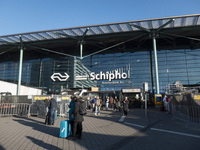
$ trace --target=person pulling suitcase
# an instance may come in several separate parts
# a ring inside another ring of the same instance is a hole
[[[83,100],[81,97],[78,97],[75,102],[74,111],[73,110],[74,119],[73,128],[72,126],[73,130],[72,136],[71,136],[67,139],[72,140],[81,139],[82,137],[82,123],[84,120],[83,115],[79,113],[81,112],[80,110],[80,106]]]

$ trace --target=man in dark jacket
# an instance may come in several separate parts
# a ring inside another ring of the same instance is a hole
[[[55,99],[50,96],[48,96],[49,101],[48,106],[48,107],[50,114],[50,124],[53,125],[54,125],[55,121],[55,115],[57,108],[57,103]]]
[[[127,115],[129,102],[128,99],[128,97],[125,97],[124,101],[123,99],[123,110],[125,117]]]
[[[80,107],[80,104],[82,100],[79,96],[75,102],[74,110],[73,113],[74,117],[73,132],[71,137],[69,137],[69,140],[76,140],[76,138],[81,139],[82,133],[82,122],[84,119],[83,120],[83,115],[80,115],[79,111]]]

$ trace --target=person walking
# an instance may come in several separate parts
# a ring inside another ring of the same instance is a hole
[[[82,123],[84,120],[83,115],[82,115],[78,112],[80,112],[80,105],[82,104],[80,104],[83,99],[80,97],[78,97],[75,102],[74,110],[73,113],[74,117],[73,130],[72,136],[71,136],[67,139],[72,140],[81,139],[82,137]]]
[[[109,97],[107,95],[106,97],[106,110],[108,110],[109,101]]]
[[[57,103],[55,99],[50,96],[48,96],[49,101],[48,106],[48,107],[50,114],[50,124],[53,125],[54,125],[55,121],[55,115],[57,108]]]
[[[164,105],[166,111],[170,111],[169,106],[169,101],[170,101],[168,97],[167,96],[166,94],[163,99]]]
[[[126,116],[128,111],[128,103],[129,105],[128,97],[125,97],[125,98],[122,103],[123,103],[123,112],[124,114],[122,115]]]
[[[95,105],[96,97],[93,97],[92,102],[92,112],[96,111],[95,110]]]
[[[122,101],[118,100],[117,105],[118,111],[121,111],[121,102]]]
[[[114,102],[112,95],[110,98],[110,102],[109,100],[110,104],[110,108],[113,109],[113,100]]]
[[[95,102],[95,115],[100,115],[101,101],[98,95]]]
[[[48,98],[44,100],[46,101],[45,102],[46,106],[45,104],[46,108],[46,115],[48,115],[49,109],[48,108],[49,102],[49,98]]]
[[[118,105],[117,106],[118,101],[117,96],[115,96],[115,98],[113,102],[114,104],[113,111],[115,111],[119,108],[117,107]]]
[[[102,101],[101,110],[105,109],[103,108],[106,107],[106,98],[102,98]]]

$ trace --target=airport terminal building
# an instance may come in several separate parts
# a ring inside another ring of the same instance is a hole
[[[142,88],[144,82],[148,82],[148,91],[156,93],[165,93],[167,85],[172,84],[178,80],[184,85],[190,86],[200,84],[200,14],[196,15],[192,15],[171,17],[152,19],[131,21],[69,28],[28,33],[0,36],[0,80],[18,84],[18,93],[20,96],[20,85],[24,85],[41,89],[46,93],[50,92],[60,92],[66,89],[75,88],[85,88],[98,87],[100,91],[120,91],[121,89]]]

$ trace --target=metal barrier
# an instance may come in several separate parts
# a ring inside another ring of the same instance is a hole
[[[2,103],[4,104],[0,104],[0,116],[16,115],[25,116],[30,116],[30,104],[24,103]]]
[[[48,110],[46,106],[47,105],[43,105],[41,100],[40,103],[38,103],[34,102],[31,106],[30,104],[30,116],[35,116],[44,118],[46,115]],[[58,103],[57,106],[57,115],[62,117],[66,116],[67,117],[69,109],[69,103]]]
[[[38,105],[37,107],[36,103],[34,103],[30,105],[30,115],[33,116],[38,116]]]
[[[0,100],[1,98],[1,103],[25,103],[32,104],[32,98],[30,98],[26,95],[22,95],[18,96],[14,95],[9,95],[11,96],[1,96]]]
[[[188,111],[190,118],[190,122],[199,123],[200,123],[200,107],[191,107],[191,105],[188,109]]]
[[[43,105],[36,105],[36,103],[30,104],[32,105],[25,103],[2,103],[4,104],[0,104],[0,116],[8,116],[17,115],[30,117],[30,116],[45,117],[47,113],[47,107]],[[57,115],[60,116],[68,116],[69,106],[68,108],[68,103],[59,103],[57,107]]]
[[[191,106],[177,105],[173,105],[172,103],[172,111],[173,117],[180,119],[184,121],[186,121],[192,123],[200,123],[200,107],[195,106]]]
[[[2,103],[0,103],[0,116],[17,115],[25,115],[30,116],[45,117],[46,115],[48,110],[47,108],[47,104],[45,100],[47,99],[47,96],[43,95],[41,96],[13,96],[1,97],[2,99]],[[70,96],[54,95],[53,97],[56,99],[57,103],[57,112],[58,116],[68,116],[69,106],[70,100],[71,102]]]

